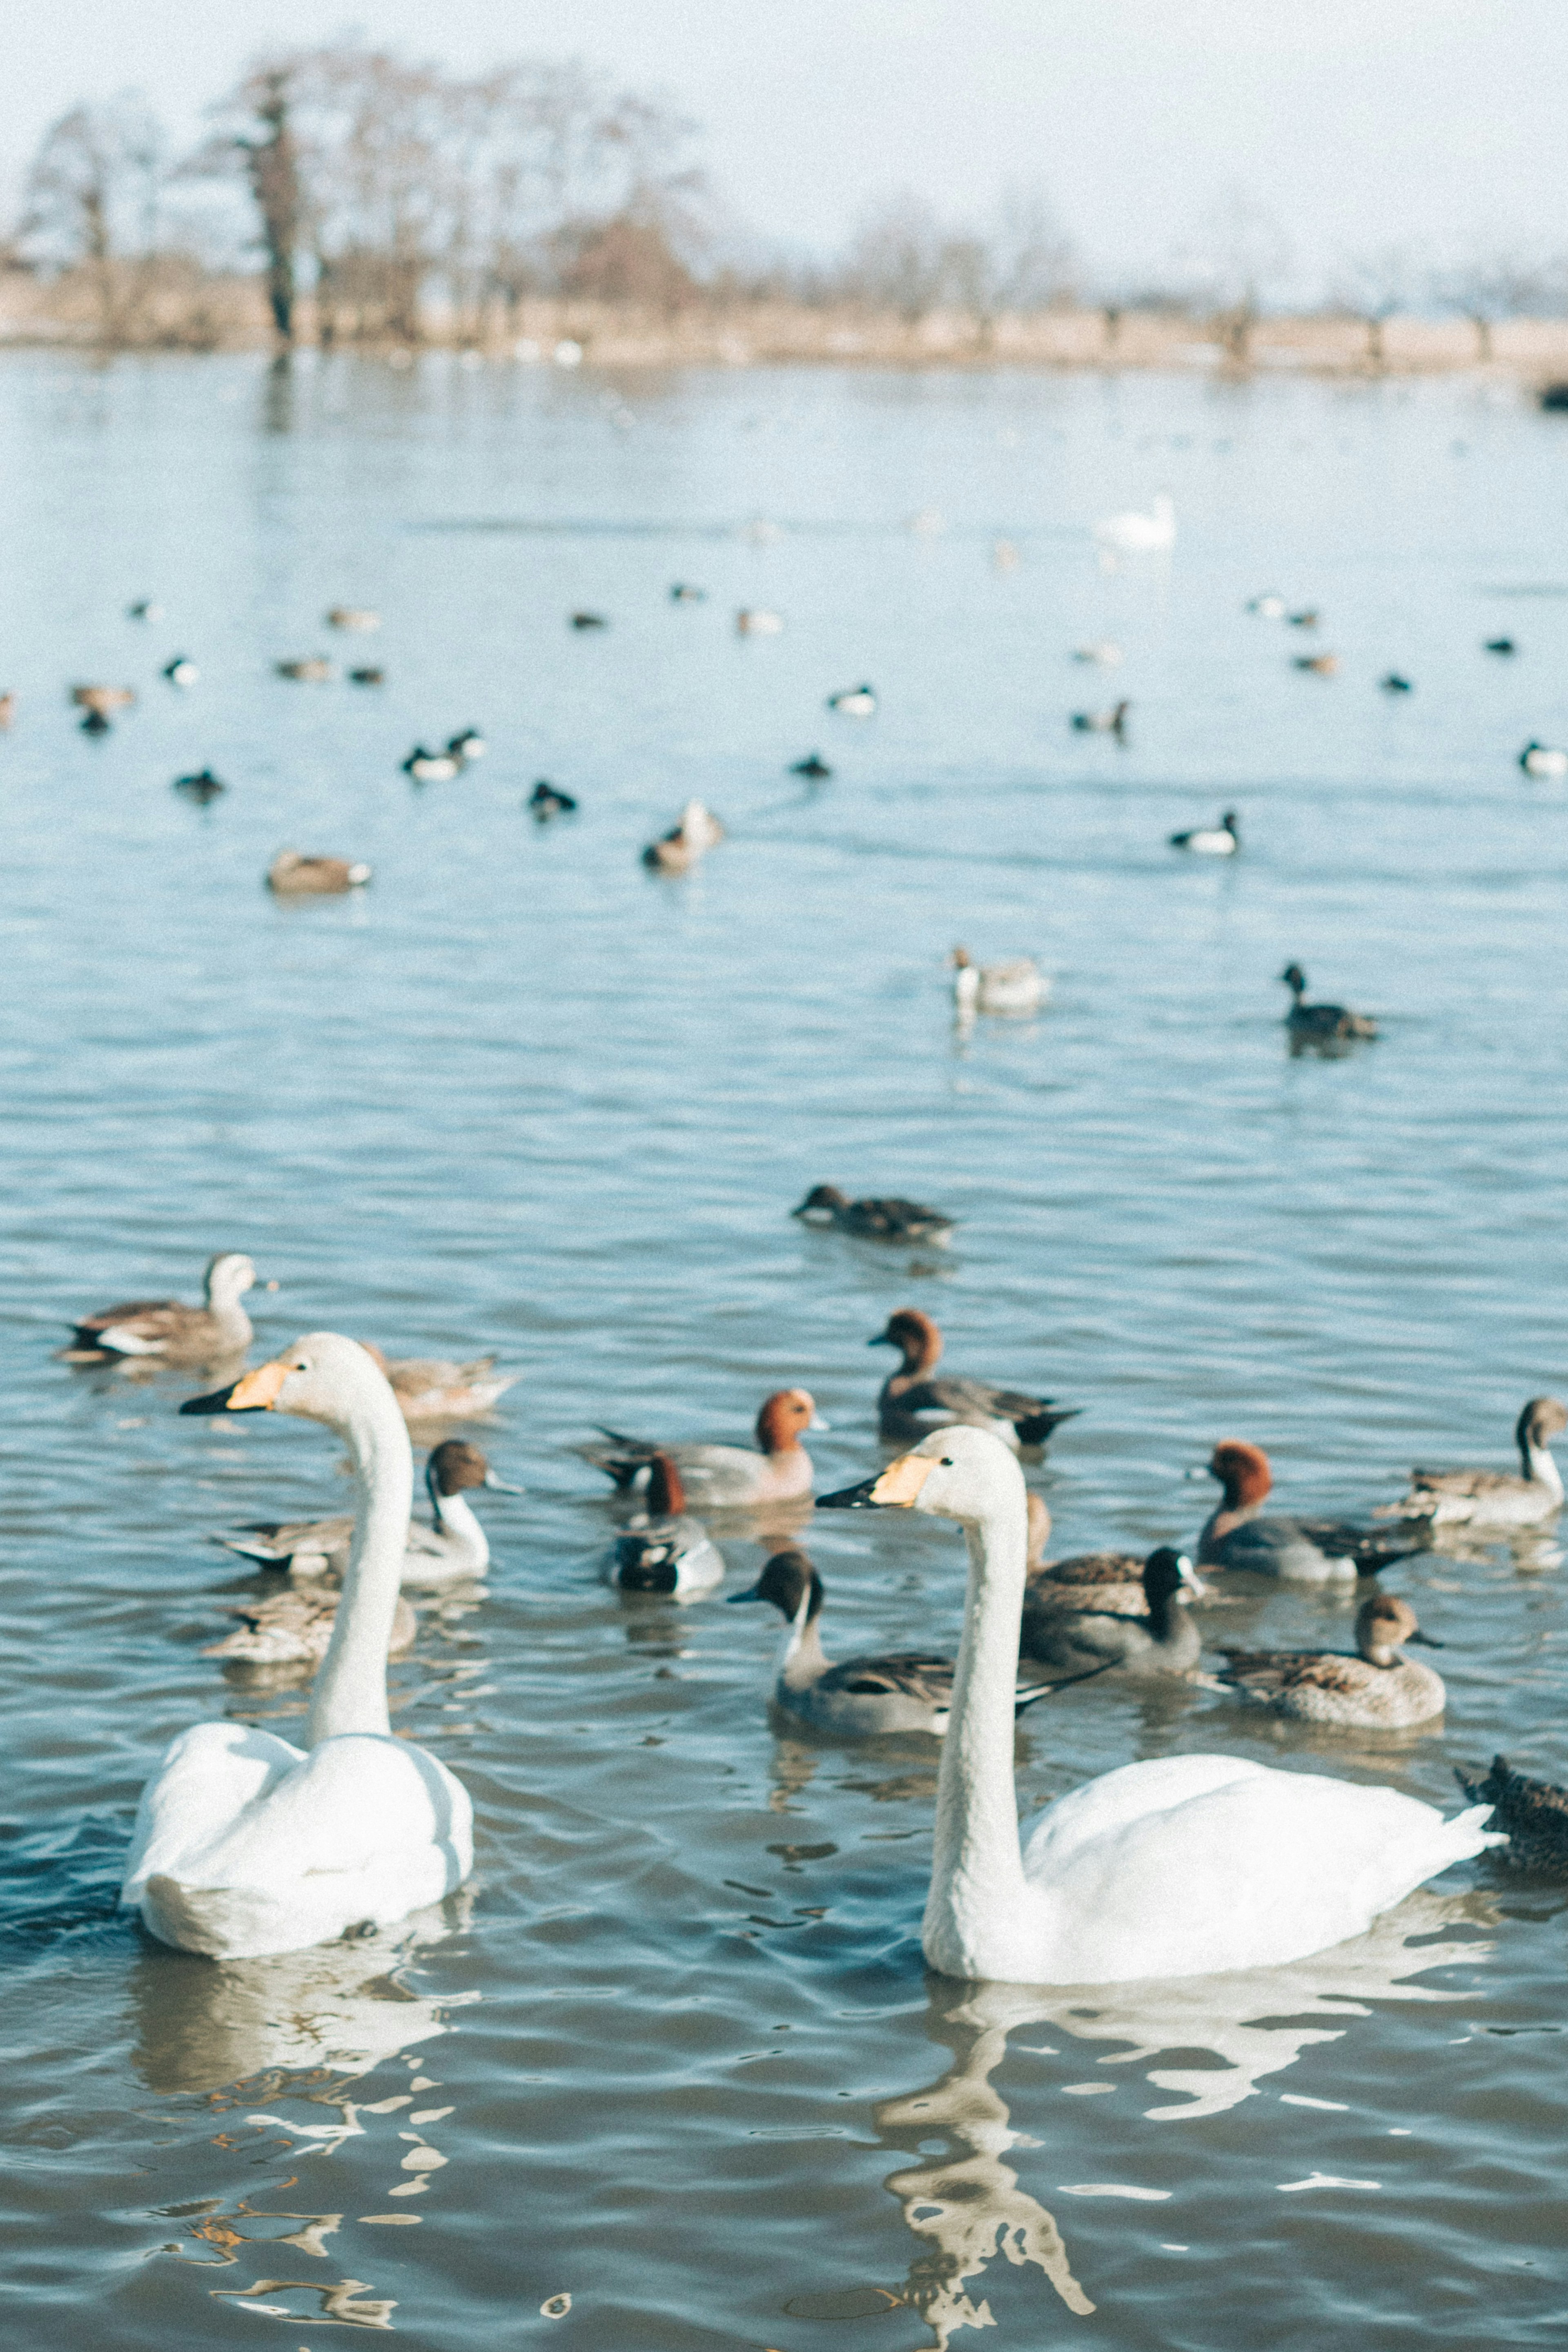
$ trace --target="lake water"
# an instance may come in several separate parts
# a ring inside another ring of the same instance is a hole
[[[953,1363],[1082,1405],[1038,1467],[1062,1550],[1193,1536],[1212,1493],[1183,1476],[1221,1434],[1266,1444],[1287,1507],[1370,1507],[1417,1460],[1507,1463],[1519,1404],[1563,1385],[1567,792],[1520,774],[1522,742],[1568,737],[1568,426],[1479,385],[757,373],[609,383],[587,371],[333,361],[277,377],[250,357],[90,365],[15,354],[0,369],[8,479],[0,662],[22,708],[0,751],[6,964],[4,1356],[8,2295],[12,2340],[39,2347],[297,2346],[330,2325],[392,2330],[422,2352],[546,2344],[616,2352],[945,2346],[1171,2347],[1371,2346],[1547,2344],[1564,2325],[1563,1891],[1484,1861],[1453,1871],[1358,1945],[1261,1977],[1058,1996],[929,1979],[918,1949],[936,1769],[931,1744],[816,1745],[770,1724],[771,1614],[615,1599],[595,1580],[614,1517],[574,1446],[596,1425],[742,1439],[770,1388],[805,1383],[833,1426],[811,1446],[823,1488],[876,1465],[872,1335],[900,1303],[937,1315]],[[204,1651],[248,1580],[206,1531],[339,1503],[338,1448],[305,1423],[179,1421],[200,1376],[79,1373],[54,1360],[72,1316],[123,1297],[193,1293],[208,1253],[242,1246],[279,1288],[253,1301],[262,1350],[325,1326],[408,1353],[497,1354],[522,1375],[481,1441],[526,1497],[484,1504],[496,1560],[487,1595],[425,1616],[394,1717],[464,1777],[479,1812],[475,1877],[447,1911],[368,1942],[226,1968],[159,1948],[112,1904],[138,1787],[175,1730],[225,1710],[296,1730],[302,1692],[228,1686]],[[1458,1801],[1451,1767],[1494,1752],[1563,1779],[1563,1579],[1553,1545],[1431,1553],[1390,1580],[1447,1645],[1447,1720],[1427,1735],[1341,1738],[1250,1719],[1210,1693],[1080,1689],[1035,1712],[1018,1741],[1022,1809],[1131,1758],[1220,1748]],[[963,1585],[957,1532],[903,1516],[814,1523],[830,1649],[954,1641]],[[816,1181],[931,1200],[962,1220],[951,1252],[884,1251],[805,1231],[786,1213]],[[981,956],[1035,953],[1056,982],[1043,1017],[953,1034],[942,956],[960,939]],[[1384,1024],[1379,1043],[1338,1063],[1289,1058],[1277,975],[1289,959]],[[1345,1643],[1348,1601],[1279,1590],[1205,1617],[1214,1639]],[[260,877],[287,845],[370,859],[375,880],[353,903],[275,904]],[[1174,556],[1100,568],[1087,526],[1168,487],[1181,520]],[[693,877],[655,879],[637,854],[696,792],[730,834]],[[491,750],[455,784],[411,789],[403,755],[476,722]],[[386,666],[381,690],[284,684],[276,659],[344,651]],[[89,677],[136,685],[140,705],[100,742],[78,733],[66,690]],[[1235,805],[1247,845],[1230,865],[1181,860],[1164,838]],[[580,796],[579,817],[542,832],[521,805],[541,775]],[[1128,740],[1073,734],[1068,713],[1127,696]],[[1243,611],[1271,589],[1323,613],[1312,635]],[[871,723],[832,719],[823,697],[867,677],[882,697]],[[378,606],[379,636],[331,643],[333,603]],[[203,814],[169,783],[208,762],[232,789]],[[739,639],[741,604],[780,611],[782,636]],[[814,793],[784,771],[816,748],[837,772]],[[1074,667],[1073,645],[1113,637],[1117,671]],[[202,671],[184,695],[157,675],[180,652]],[[726,1537],[731,1591],[763,1554]]]

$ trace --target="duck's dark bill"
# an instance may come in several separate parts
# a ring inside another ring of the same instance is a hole
[[[854,1486],[816,1498],[816,1507],[851,1509],[882,1507],[873,1500],[873,1492],[882,1474],[879,1473]]]
[[[219,1391],[183,1402],[179,1409],[181,1415],[215,1415],[228,1410],[230,1400],[241,1384],[241,1381],[237,1380]]]

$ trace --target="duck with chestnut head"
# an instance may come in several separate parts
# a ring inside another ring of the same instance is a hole
[[[909,1444],[937,1428],[957,1423],[987,1428],[1011,1445],[1045,1446],[1056,1428],[1082,1409],[1058,1406],[1054,1401],[966,1376],[935,1373],[944,1347],[942,1333],[933,1319],[919,1309],[902,1308],[891,1314],[884,1329],[867,1344],[897,1348],[903,1360],[885,1382],[879,1402],[880,1433],[886,1442]]]
[[[1221,1570],[1237,1569],[1301,1582],[1352,1581],[1423,1546],[1388,1529],[1344,1520],[1263,1512],[1273,1485],[1268,1455],[1260,1447],[1237,1440],[1224,1440],[1215,1446],[1206,1472],[1222,1485],[1224,1497],[1203,1528],[1197,1553],[1198,1565]]]
[[[755,1424],[756,1451],[726,1443],[643,1441],[604,1427],[601,1433],[605,1442],[576,1448],[582,1456],[610,1476],[618,1490],[644,1492],[648,1486],[655,1461],[661,1455],[677,1469],[684,1493],[700,1507],[747,1507],[792,1500],[811,1495],[814,1470],[801,1441],[802,1433],[828,1425],[817,1415],[813,1397],[803,1389],[786,1389],[766,1398]]]

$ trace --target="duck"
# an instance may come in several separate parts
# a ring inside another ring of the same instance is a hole
[[[0,691],[0,731],[8,731],[14,723],[18,709],[18,698],[15,690]]]
[[[959,1979],[1071,1986],[1194,1977],[1289,1963],[1354,1937],[1429,1877],[1501,1842],[1481,1803],[1448,1818],[1405,1793],[1215,1754],[1167,1756],[1113,1769],[1056,1800],[1021,1847],[1014,1777],[1014,1703],[1027,1532],[1024,1480],[1011,1450],[984,1429],[939,1431],[861,1485],[817,1499],[817,1507],[900,1507],[956,1521],[965,1530],[969,1557],[963,1638],[939,1776],[931,1874],[921,1934],[925,1959],[937,1974]]]
[[[461,772],[464,764],[463,757],[454,749],[434,751],[417,743],[401,764],[402,771],[415,782],[453,781]]]
[[[879,1432],[886,1442],[907,1444],[934,1429],[958,1423],[988,1428],[1010,1446],[1045,1446],[1057,1427],[1082,1409],[1057,1407],[1054,1401],[1004,1388],[965,1376],[931,1377],[942,1353],[943,1339],[934,1320],[921,1310],[905,1307],[891,1314],[884,1329],[867,1344],[899,1349],[903,1363],[883,1384],[879,1402]]]
[[[1291,961],[1279,975],[1280,982],[1291,990],[1292,1004],[1285,1022],[1293,1040],[1324,1041],[1376,1038],[1379,1033],[1375,1020],[1338,1004],[1305,1003],[1306,977],[1300,964]]]
[[[1422,1522],[1429,1527],[1459,1526],[1502,1528],[1536,1526],[1557,1514],[1563,1502],[1563,1484],[1550,1448],[1552,1440],[1568,1427],[1568,1411],[1560,1401],[1549,1396],[1528,1400],[1517,1420],[1514,1437],[1521,1456],[1521,1475],[1481,1469],[1447,1471],[1412,1470],[1410,1492],[1394,1504],[1378,1507],[1374,1517]]]
[[[878,698],[875,688],[868,683],[863,683],[858,687],[840,690],[826,698],[826,707],[840,715],[858,719],[868,719],[875,714],[878,708]]]
[[[789,1628],[778,1658],[773,1696],[780,1708],[823,1731],[859,1737],[917,1732],[944,1737],[951,1719],[955,1671],[953,1660],[921,1653],[860,1654],[833,1665],[822,1649],[818,1626],[824,1598],[823,1580],[805,1552],[792,1546],[772,1555],[752,1588],[728,1596],[731,1603],[772,1602]],[[1014,1717],[1047,1694],[1049,1681],[1020,1664],[1016,1671]]]
[[[1277,593],[1268,592],[1249,599],[1244,609],[1249,614],[1269,620],[1279,620],[1286,617],[1287,608],[1285,599]]]
[[[834,771],[830,764],[825,761],[817,752],[814,751],[791,766],[789,772],[814,782],[826,781],[832,777]]]
[[[1362,1604],[1355,1622],[1356,1654],[1224,1650],[1226,1664],[1216,1679],[1236,1694],[1280,1716],[1349,1728],[1399,1729],[1425,1723],[1444,1713],[1447,1694],[1441,1677],[1429,1667],[1405,1659],[1403,1644],[1416,1642],[1443,1646],[1421,1632],[1414,1611],[1403,1599],[1380,1591]]]
[[[185,656],[175,656],[163,668],[161,674],[165,680],[179,688],[187,688],[198,682],[200,674],[197,666]]]
[[[1483,649],[1495,656],[1507,656],[1514,655],[1517,650],[1516,641],[1506,635],[1483,642]]]
[[[1122,648],[1113,641],[1107,640],[1090,642],[1073,648],[1071,658],[1078,664],[1111,667],[1121,666],[1124,657]]]
[[[1172,847],[1196,855],[1212,856],[1232,856],[1240,848],[1239,822],[1237,811],[1227,809],[1214,826],[1197,828],[1173,834],[1168,838]]]
[[[679,582],[672,584],[668,592],[670,601],[679,604],[695,603],[706,601],[706,591],[691,583]]]
[[[258,1276],[248,1255],[226,1250],[212,1256],[204,1274],[204,1305],[195,1307],[173,1299],[125,1303],[89,1315],[75,1324],[73,1345],[63,1353],[65,1361],[93,1364],[134,1358],[155,1358],[171,1364],[204,1365],[243,1354],[251,1343],[254,1328],[240,1301],[255,1286]]]
[[[956,1219],[899,1196],[851,1199],[834,1184],[818,1183],[790,1214],[810,1224],[834,1227],[858,1237],[902,1243],[922,1242],[943,1247],[949,1243]]]
[[[1076,731],[1112,734],[1119,739],[1124,738],[1126,719],[1131,707],[1130,701],[1123,699],[1107,710],[1074,713],[1071,718],[1071,727]]]
[[[363,687],[379,687],[384,683],[386,674],[384,667],[377,666],[363,666],[351,668],[346,674],[350,682]]]
[[[1304,608],[1299,612],[1289,613],[1286,616],[1290,625],[1300,629],[1314,630],[1320,625],[1321,614],[1318,608]]]
[[[411,1427],[432,1422],[478,1418],[489,1412],[499,1400],[521,1377],[521,1372],[496,1373],[493,1354],[463,1362],[433,1359],[389,1360],[374,1343],[365,1342],[366,1349],[388,1381]]]
[[[376,631],[383,625],[380,612],[370,608],[339,606],[329,608],[325,616],[328,625],[340,631],[365,633]]]
[[[100,737],[111,731],[112,722],[107,713],[98,709],[89,709],[79,722],[80,731],[91,737]]]
[[[735,614],[735,629],[739,635],[770,636],[783,634],[785,625],[784,616],[775,611],[764,608],[741,608]]]
[[[1047,984],[1032,958],[1022,957],[981,967],[975,966],[967,949],[960,945],[951,951],[948,961],[953,971],[954,1003],[961,1017],[969,1017],[977,1013],[1003,1014],[1027,1014],[1037,1011],[1048,992]]]
[[[607,616],[594,611],[583,610],[574,612],[570,615],[570,625],[575,630],[581,632],[605,629],[609,625]]]
[[[676,873],[687,871],[710,848],[724,840],[724,827],[699,799],[693,798],[686,803],[678,823],[669,832],[646,847],[642,854],[643,863],[652,870]]]
[[[163,618],[163,607],[154,600],[143,599],[132,603],[127,608],[127,617],[141,622],[154,623]]]
[[[171,788],[204,806],[223,793],[227,788],[209,768],[174,779]]]
[[[279,853],[265,877],[268,889],[280,896],[342,895],[369,883],[373,868],[364,862],[352,862],[334,856],[303,854],[290,848]]]
[[[134,707],[137,698],[134,689],[128,687],[114,687],[90,684],[74,686],[69,693],[72,704],[94,716],[109,719],[115,712]]]
[[[489,749],[487,740],[477,728],[469,727],[464,729],[448,740],[447,747],[447,752],[466,763],[473,762],[485,756]]]
[[[312,656],[279,661],[274,664],[276,674],[281,677],[295,682],[316,683],[330,682],[334,674],[332,662],[323,657]]]
[[[340,1595],[335,1587],[291,1585],[279,1591],[227,1604],[227,1613],[242,1620],[237,1629],[203,1650],[202,1654],[246,1670],[271,1670],[319,1664],[329,1649],[339,1610]],[[403,1656],[414,1646],[419,1624],[416,1611],[400,1593],[395,1608],[387,1644],[387,1656]]]
[[[537,822],[542,824],[558,815],[576,813],[579,804],[574,797],[542,779],[537,782],[526,804]]]
[[[813,1485],[813,1465],[799,1439],[803,1431],[826,1429],[808,1391],[796,1388],[773,1392],[761,1406],[755,1426],[757,1451],[724,1443],[648,1443],[601,1426],[604,1444],[576,1448],[583,1457],[610,1476],[618,1491],[647,1490],[656,1459],[661,1455],[675,1468],[682,1489],[703,1506],[717,1507],[768,1505],[810,1496]]]
[[[1026,1648],[1032,1639],[1031,1625],[1037,1615],[1052,1626],[1064,1609],[1136,1617],[1146,1615],[1148,1604],[1142,1583],[1144,1561],[1134,1554],[1109,1551],[1074,1555],[1056,1562],[1047,1562],[1045,1553],[1051,1528],[1050,1514],[1042,1497],[1031,1491],[1026,1497],[1027,1532],[1026,1591],[1023,1606],[1023,1639]]]
[[[1037,1606],[1027,1607],[1031,1588],[1026,1587],[1026,1603],[1020,1635],[1020,1652],[1037,1664],[1074,1678],[1113,1670],[1139,1676],[1191,1676],[1200,1661],[1201,1639],[1185,1602],[1206,1591],[1185,1555],[1166,1545],[1151,1551],[1141,1569],[1140,1586],[1146,1611],[1139,1615],[1067,1603],[1053,1610],[1043,1604],[1047,1587],[1037,1582],[1031,1590]]]
[[[224,1389],[185,1401],[181,1412],[208,1415],[275,1411],[321,1422],[348,1445],[357,1486],[354,1536],[331,1640],[313,1681],[302,1748],[259,1727],[232,1720],[196,1724],[175,1738],[142,1790],[120,1896],[162,1943],[226,1961],[302,1949],[371,1926],[387,1926],[453,1892],[472,1870],[472,1808],[467,1790],[438,1758],[390,1730],[385,1670],[410,1509],[413,1468],[407,1432],[387,1381],[363,1349],[341,1334],[315,1332]]]
[[[1093,537],[1103,549],[1122,552],[1163,551],[1174,546],[1176,535],[1175,509],[1171,496],[1163,490],[1154,497],[1150,511],[1127,510],[1106,518],[1093,524]]]
[[[603,1571],[605,1581],[626,1592],[655,1593],[684,1601],[712,1590],[724,1578],[724,1559],[699,1521],[686,1515],[686,1496],[678,1465],[667,1452],[653,1454],[645,1493],[646,1509],[612,1544]]]
[[[1520,753],[1518,763],[1524,772],[1537,779],[1560,779],[1568,774],[1568,750],[1551,747],[1532,738]]]
[[[1384,676],[1380,682],[1381,690],[1391,695],[1406,695],[1414,690],[1412,682],[1400,673],[1391,671]]]
[[[1336,674],[1340,667],[1339,657],[1331,652],[1293,657],[1293,667],[1302,672],[1322,677],[1329,677]]]
[[[433,1513],[431,1525],[410,1520],[400,1579],[403,1587],[430,1587],[482,1578],[488,1571],[490,1551],[483,1528],[463,1496],[482,1487],[515,1496],[525,1490],[500,1480],[481,1451],[461,1440],[447,1440],[431,1451],[424,1477]],[[214,1537],[215,1541],[238,1555],[307,1579],[342,1574],[354,1530],[352,1514],[310,1522],[255,1525]]]
[[[1457,1768],[1456,1778],[1470,1801],[1490,1804],[1494,1819],[1509,1838],[1508,1860],[1531,1871],[1562,1871],[1568,1868],[1568,1790],[1549,1781],[1527,1777],[1510,1767],[1505,1757],[1498,1753],[1486,1778],[1477,1780]]]
[[[1392,1531],[1329,1518],[1260,1514],[1272,1487],[1272,1472],[1264,1449],[1242,1441],[1224,1440],[1215,1446],[1206,1472],[1223,1486],[1223,1499],[1203,1528],[1197,1553],[1198,1566],[1223,1570],[1240,1569],[1299,1582],[1348,1581],[1374,1572],[1421,1547],[1421,1542],[1401,1544]]]

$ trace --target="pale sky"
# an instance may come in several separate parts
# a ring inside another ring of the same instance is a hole
[[[662,85],[706,126],[701,155],[730,213],[759,233],[796,247],[834,248],[867,202],[891,186],[915,185],[954,221],[982,219],[1005,181],[1041,184],[1089,262],[1112,278],[1154,273],[1226,191],[1239,187],[1271,209],[1289,236],[1303,289],[1331,277],[1348,255],[1399,247],[1424,260],[1479,250],[1568,250],[1562,156],[1568,97],[1568,7],[1560,0],[576,0],[569,9],[522,0],[369,0],[352,17],[371,41],[470,68],[518,53],[578,54],[636,86]],[[319,41],[335,24],[317,0],[55,0],[8,13],[0,169],[13,190],[44,127],[79,99],[140,88],[182,142],[252,50],[264,43]]]

